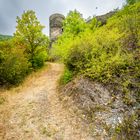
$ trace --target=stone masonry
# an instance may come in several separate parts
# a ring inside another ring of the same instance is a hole
[[[63,28],[62,30],[62,25],[63,21],[65,18],[63,15],[59,14],[53,14],[52,16],[51,14],[49,21],[50,19],[50,39],[52,44],[58,37],[59,36],[62,34]]]

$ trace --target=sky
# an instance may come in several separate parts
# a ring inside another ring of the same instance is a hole
[[[75,9],[79,11],[84,16],[82,17],[87,18],[90,16],[101,15],[106,13],[112,10],[117,8],[121,8],[125,3],[125,0],[0,0],[0,34],[11,35],[15,32],[16,22],[16,17],[22,15],[23,11],[30,10],[34,10],[36,13],[38,19],[41,23],[42,25],[46,26],[44,30],[43,29],[44,34],[49,35],[49,16],[55,13],[59,13],[64,15],[66,16],[70,10],[74,10]]]

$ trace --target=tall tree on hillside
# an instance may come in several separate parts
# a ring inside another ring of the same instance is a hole
[[[69,34],[71,34],[75,36],[79,34],[79,33],[84,31],[86,26],[86,25],[85,21],[80,13],[76,10],[72,11],[71,10],[64,21],[63,25],[64,33]]]
[[[14,35],[17,41],[20,45],[21,46],[25,47],[25,52],[27,55],[28,59],[31,63],[33,68],[39,67],[44,64],[43,63],[45,59],[47,51],[46,47],[48,46],[49,42],[48,38],[42,33],[44,26],[41,25],[36,16],[34,11],[31,10],[25,11],[21,17],[17,17],[17,22],[16,31]]]

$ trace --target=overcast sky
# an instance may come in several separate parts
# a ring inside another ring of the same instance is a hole
[[[82,13],[84,18],[88,18],[89,16],[98,15],[104,14],[112,10],[122,6],[125,2],[125,0],[0,0],[0,34],[5,34],[12,35],[15,31],[16,21],[16,17],[21,15],[22,14],[24,10],[33,10],[35,11],[38,18],[41,23],[46,26],[46,27],[43,32],[48,35],[49,33],[49,16],[54,13],[58,13],[63,14],[66,16],[69,11],[72,10],[76,9],[81,13]]]

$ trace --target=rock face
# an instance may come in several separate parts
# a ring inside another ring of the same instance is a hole
[[[90,23],[93,18],[96,18],[97,20],[97,21],[101,22],[101,26],[102,25],[106,24],[107,20],[111,17],[116,13],[116,11],[112,11],[103,15],[97,16],[96,16],[91,19],[87,20],[87,23]]]
[[[112,11],[108,13],[100,16],[96,16],[96,19],[101,22],[102,25],[106,24],[107,20],[111,17],[116,13],[116,11]]]
[[[119,93],[116,95],[112,94],[112,92],[105,86],[99,83],[93,82],[88,79],[80,77],[75,79],[71,82],[66,85],[65,88],[63,88],[61,92],[62,94],[62,99],[64,102],[66,107],[70,108],[71,107],[75,109],[74,113],[75,112],[81,112],[82,116],[84,115],[84,120],[89,120],[90,132],[94,139],[98,139],[98,136],[100,136],[99,140],[100,139],[111,140],[114,138],[116,140],[125,138],[127,136],[128,140],[131,136],[131,134],[136,136],[131,137],[134,139],[140,137],[139,130],[139,124],[137,119],[132,120],[135,118],[136,109],[131,106],[126,105],[123,101],[123,97],[121,93]],[[127,128],[128,130],[130,126],[135,133],[136,134],[133,133],[127,134]],[[121,132],[121,136],[120,133],[118,136],[117,132],[118,130]],[[127,118],[128,117],[127,123],[125,119]]]
[[[49,19],[50,23],[50,37],[51,43],[55,41],[57,38],[57,37],[61,35],[63,30],[62,27],[62,23],[65,18],[63,15],[59,14],[55,14],[51,15]]]

